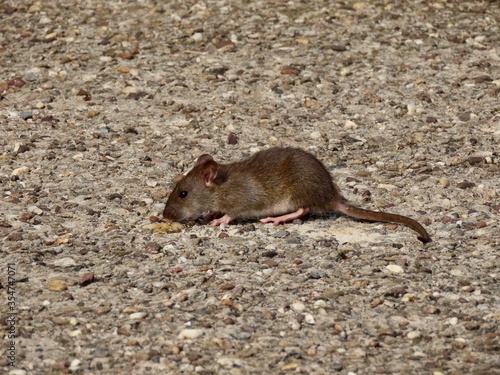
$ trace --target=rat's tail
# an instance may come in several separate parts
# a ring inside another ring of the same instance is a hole
[[[376,211],[367,210],[359,208],[343,203],[336,203],[334,206],[334,210],[355,218],[371,221],[385,222],[402,224],[412,228],[420,234],[417,238],[424,243],[430,242],[431,240],[430,236],[421,224],[410,218],[401,215]]]

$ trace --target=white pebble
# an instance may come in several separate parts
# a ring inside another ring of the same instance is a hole
[[[407,336],[410,339],[417,339],[422,337],[420,336],[422,336],[420,331],[412,331],[408,333]]]
[[[38,207],[34,205],[31,205],[27,207],[27,210],[29,213],[33,213],[37,215],[41,215],[43,214],[43,210]]]
[[[292,304],[291,307],[294,311],[301,312],[305,310],[305,305],[302,303],[300,302],[296,302]]]
[[[13,170],[11,174],[14,176],[17,176],[28,173],[31,170],[28,167],[24,166]]]
[[[199,329],[184,329],[179,333],[178,338],[181,339],[195,339],[203,335],[203,330]]]
[[[450,318],[448,322],[449,322],[450,325],[454,325],[453,326],[458,324],[458,319],[457,317],[454,317]]]
[[[378,184],[377,188],[381,189],[392,190],[397,188],[397,186],[390,184]]]
[[[77,371],[79,368],[81,361],[78,359],[74,359],[71,363],[69,367],[69,370],[72,371]]]
[[[389,265],[385,268],[394,273],[404,273],[404,271],[402,267],[398,265],[392,264]]]
[[[198,32],[196,33],[194,33],[191,38],[195,41],[202,41],[203,39],[203,34]]]
[[[76,337],[80,335],[82,332],[82,331],[78,329],[76,330],[70,331],[68,332],[68,336],[72,337]]]
[[[9,371],[8,375],[25,375],[27,374],[26,370],[20,369],[14,369],[10,371]]]
[[[317,308],[323,308],[327,306],[325,305],[327,305],[325,301],[320,299],[320,300],[315,301],[314,303],[314,307]]]
[[[462,270],[458,269],[454,269],[450,270],[450,275],[455,276],[462,276],[463,273]]]
[[[53,263],[55,265],[53,266],[64,267],[68,267],[75,266],[76,264],[75,260],[73,258],[69,257],[64,257],[56,259]]]
[[[315,324],[315,320],[313,315],[311,314],[305,314],[304,317],[305,322],[309,324],[313,325]]]
[[[358,126],[354,121],[348,120],[345,123],[344,128],[347,129],[356,129]]]
[[[130,314],[129,319],[134,320],[142,319],[148,315],[147,312],[138,312]]]
[[[321,133],[319,131],[315,131],[310,134],[310,138],[316,140],[321,138]]]

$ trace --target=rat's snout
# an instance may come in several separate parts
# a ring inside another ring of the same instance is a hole
[[[179,215],[178,214],[175,209],[167,204],[163,212],[163,216],[165,219],[172,220],[177,220]]]

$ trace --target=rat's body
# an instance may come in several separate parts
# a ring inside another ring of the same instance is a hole
[[[427,232],[418,222],[405,216],[356,208],[345,203],[339,189],[333,181],[331,176],[322,163],[311,154],[303,150],[294,148],[272,148],[257,153],[242,161],[225,165],[216,163],[210,155],[205,154],[200,156],[194,168],[178,182],[168,199],[163,215],[166,219],[177,220],[196,219],[205,212],[224,213],[222,217],[212,221],[211,225],[219,225],[237,218],[260,218],[263,223],[272,222],[276,225],[296,219],[310,212],[316,213],[334,211],[341,212],[349,216],[366,220],[404,224],[418,231],[421,242],[427,242],[431,240]]]

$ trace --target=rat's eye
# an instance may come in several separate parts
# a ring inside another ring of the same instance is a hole
[[[179,194],[180,198],[185,198],[188,194],[188,192],[186,191],[181,191]]]

